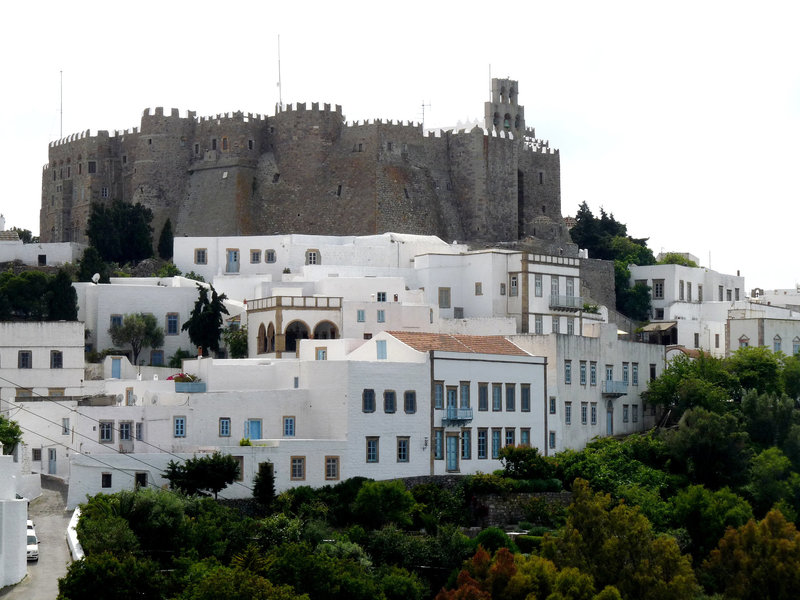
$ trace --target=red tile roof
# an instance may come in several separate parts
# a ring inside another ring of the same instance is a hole
[[[388,331],[387,333],[416,350],[424,352],[435,350],[451,352],[492,354],[524,356],[530,356],[529,354],[502,336],[479,336],[397,331]]]

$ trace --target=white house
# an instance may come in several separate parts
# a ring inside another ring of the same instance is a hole
[[[547,357],[547,408],[548,444],[543,449],[548,455],[568,448],[581,449],[593,438],[631,433],[648,429],[655,425],[656,414],[653,406],[647,407],[640,394],[646,390],[648,381],[660,375],[664,367],[665,351],[663,346],[619,339],[614,324],[601,324],[588,328],[583,336],[558,334],[513,336],[509,339],[529,353]]]
[[[752,304],[750,309],[730,310],[727,325],[729,334],[726,346],[729,354],[740,348],[751,346],[760,346],[767,347],[776,352],[782,352],[788,355],[800,354],[800,318],[796,311],[785,310],[792,313],[792,318],[780,318],[773,315],[769,315],[757,305]]]
[[[84,323],[76,321],[53,322],[0,322],[0,411],[20,424],[23,429],[23,441],[20,458],[24,472],[46,473],[63,477],[67,477],[69,455],[74,446],[71,442],[70,412],[77,404],[77,400],[84,392]]]
[[[198,296],[197,282],[183,277],[161,278],[112,278],[109,284],[73,283],[78,295],[78,318],[86,323],[88,345],[98,351],[115,347],[109,333],[110,327],[116,323],[121,324],[125,315],[140,312],[153,314],[164,333],[164,345],[158,348],[144,348],[139,360],[144,364],[163,365],[180,348],[194,353],[194,348],[186,331],[181,331],[182,326],[189,318]],[[245,309],[243,304],[232,299],[224,302],[230,314],[229,318],[237,317]]]
[[[722,274],[703,267],[692,267],[670,264],[643,266],[630,265],[631,284],[642,283],[651,287],[652,321],[641,330],[652,340],[667,345],[678,345],[690,348],[701,348],[717,356],[724,356],[727,314],[728,310],[744,302],[744,277]]]
[[[243,479],[222,492],[223,497],[248,497],[260,462],[272,462],[278,491],[297,485],[322,485],[360,474],[379,479],[453,472],[469,473],[499,468],[498,448],[509,443],[538,444],[544,443],[544,359],[531,356],[498,335],[485,337],[383,332],[370,340],[334,339],[300,341],[297,359],[185,360],[184,368],[202,378],[199,388],[162,380],[106,380],[106,397],[84,402],[76,410],[78,450],[71,458],[69,506],[77,504],[89,493],[111,492],[137,485],[165,485],[161,474],[169,461],[218,450],[239,457]],[[239,446],[241,438],[249,438],[253,446]]]
[[[33,266],[62,266],[66,263],[76,263],[81,257],[87,245],[73,242],[51,243],[40,243],[40,242],[24,244],[15,231],[4,231],[0,225],[0,262],[8,262],[19,261],[26,265]]]
[[[386,269],[400,270],[413,268],[414,257],[425,252],[445,252],[456,253],[467,250],[465,245],[448,244],[435,236],[385,233],[372,236],[326,236],[297,234],[262,236],[190,237],[175,238],[173,244],[175,265],[184,272],[192,271],[217,284],[217,276],[238,277],[256,275],[270,275],[276,282],[285,271],[296,273],[306,266],[325,267],[317,270],[323,278],[332,270],[337,271],[342,267],[357,267],[360,274],[390,274]]]

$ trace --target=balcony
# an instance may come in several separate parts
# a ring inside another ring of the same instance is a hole
[[[463,424],[473,420],[473,409],[469,408],[447,407],[442,418],[442,426]]]
[[[342,297],[308,296],[270,296],[272,297],[260,298],[247,301],[247,311],[273,310],[277,308],[328,309],[335,309],[340,310],[342,306]]]
[[[620,381],[604,380],[602,383],[602,396],[607,397],[619,397],[628,394],[628,383],[625,381]]]
[[[577,296],[572,296],[555,294],[551,294],[549,306],[551,310],[560,310],[574,312],[581,311],[584,306],[584,301],[583,297]]]
[[[181,382],[175,381],[175,393],[202,393],[206,392],[206,382],[195,381],[193,382]]]

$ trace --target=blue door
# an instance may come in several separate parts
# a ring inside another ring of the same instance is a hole
[[[121,378],[121,359],[117,358],[112,358],[112,378],[119,379]]]
[[[446,457],[447,471],[458,471],[458,436],[450,435],[446,439]]]

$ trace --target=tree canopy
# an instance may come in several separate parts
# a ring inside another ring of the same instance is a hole
[[[136,262],[153,256],[151,223],[153,215],[151,210],[139,203],[133,205],[116,200],[109,204],[92,203],[86,232],[90,245],[97,249],[103,261],[121,264]]]
[[[171,489],[178,489],[188,494],[203,494],[207,490],[214,494],[215,500],[219,491],[220,491],[235,481],[240,472],[239,461],[234,457],[228,454],[223,454],[217,451],[209,456],[195,457],[186,460],[182,463],[171,460],[162,476],[169,480]]]
[[[578,208],[576,216],[576,224],[570,231],[572,240],[582,248],[588,249],[591,258],[614,261],[615,277],[616,309],[630,318],[641,321],[648,319],[650,307],[649,287],[641,284],[631,286],[628,265],[652,265],[656,262],[652,252],[647,246],[647,238],[633,238],[627,235],[627,226],[617,221],[612,214],[607,214],[601,206],[599,218],[595,217],[585,201]]]
[[[158,251],[159,257],[165,260],[171,259],[173,255],[173,242],[174,236],[171,221],[168,217],[163,226],[159,237],[158,246]]]
[[[14,450],[17,444],[22,441],[22,431],[18,423],[0,414],[0,441],[3,445],[3,454],[11,454]]]
[[[10,270],[0,274],[0,320],[31,320],[35,321],[54,320],[76,320],[78,311],[77,294],[71,284],[71,277],[61,268],[55,276],[39,271],[25,271],[16,275]]]
[[[182,326],[182,331],[187,331],[193,344],[201,348],[204,356],[208,356],[208,351],[220,352],[220,339],[223,323],[223,314],[230,314],[224,304],[227,297],[224,293],[218,294],[212,285],[207,286],[197,284],[198,296],[189,318]],[[209,300],[209,290],[212,294]]]
[[[144,347],[157,348],[164,344],[164,330],[158,325],[154,316],[149,313],[125,314],[121,324],[113,324],[108,331],[114,344],[119,346],[130,345],[132,353],[132,361],[134,365],[138,364],[138,357]]]

